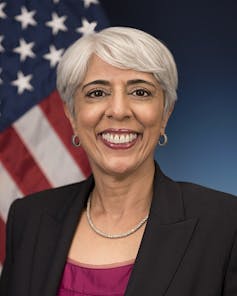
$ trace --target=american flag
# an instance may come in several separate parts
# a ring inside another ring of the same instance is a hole
[[[15,198],[22,197],[34,192],[82,180],[90,174],[90,169],[85,152],[81,149],[71,147],[71,140],[72,131],[64,115],[62,103],[56,90],[55,84],[56,76],[56,66],[66,48],[81,36],[108,26],[108,23],[98,0],[7,0],[0,2],[0,272],[5,254],[5,224],[10,204]]]

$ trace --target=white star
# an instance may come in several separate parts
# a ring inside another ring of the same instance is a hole
[[[1,83],[2,85],[3,81],[0,77],[0,85]],[[2,72],[2,68],[0,68],[0,75]]]
[[[24,6],[22,7],[21,8],[21,14],[16,16],[15,17],[16,20],[20,22],[21,22],[22,29],[25,29],[30,25],[34,26],[38,23],[34,20],[33,16],[34,16],[36,12],[35,10],[33,11],[28,11]]]
[[[4,19],[5,18],[7,17],[4,11],[3,12],[3,8],[7,5],[6,4],[5,2],[1,3],[0,4],[0,18]]]
[[[54,45],[51,45],[49,49],[49,53],[45,54],[43,57],[46,59],[50,61],[50,67],[52,68],[56,66],[56,65],[60,60],[64,50],[65,49],[61,49],[57,50]]]
[[[52,1],[56,4],[59,3],[60,0],[54,0]]]
[[[4,49],[1,43],[4,38],[4,36],[0,35],[0,52],[4,52]]]
[[[99,1],[97,0],[83,0],[84,2],[84,7],[87,8],[91,5],[89,4],[99,4]]]
[[[67,27],[64,25],[64,21],[65,21],[67,17],[65,16],[59,17],[54,11],[52,14],[52,20],[47,22],[46,21],[46,26],[51,27],[52,29],[53,36],[54,35],[56,35],[60,30],[63,31],[67,31]]]
[[[34,58],[35,56],[35,55],[32,50],[33,45],[34,47],[34,42],[26,43],[24,39],[21,38],[20,41],[20,46],[17,47],[13,49],[13,51],[19,54],[20,54],[20,61],[26,61],[24,60],[28,57]]]
[[[32,75],[23,76],[25,75],[20,71],[18,71],[17,75],[17,79],[10,83],[18,88],[17,93],[20,94],[21,94],[26,90],[32,91],[33,89],[32,85],[30,83],[31,78],[32,80]]]
[[[90,23],[86,20],[88,19],[83,18],[82,21],[82,26],[76,29],[76,32],[80,33],[84,35],[90,34],[90,33],[94,32],[95,27],[97,26],[97,22],[94,21]]]

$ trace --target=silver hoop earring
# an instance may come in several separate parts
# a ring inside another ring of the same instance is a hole
[[[158,142],[159,146],[165,146],[167,144],[168,140],[168,138],[166,134],[164,133],[162,136],[161,134]]]
[[[72,135],[72,142],[73,146],[78,147],[81,145],[79,138],[77,135]]]

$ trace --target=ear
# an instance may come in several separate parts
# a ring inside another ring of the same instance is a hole
[[[169,109],[168,111],[163,114],[163,118],[162,121],[160,134],[163,135],[165,132],[166,127],[169,119],[172,113],[174,108],[174,104],[172,104],[172,105]]]
[[[64,112],[69,121],[74,132],[76,135],[76,124],[75,119],[70,110],[69,109],[68,105],[65,103],[63,103]]]

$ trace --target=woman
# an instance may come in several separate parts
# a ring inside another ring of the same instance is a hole
[[[167,141],[165,129],[176,99],[177,73],[173,57],[166,47],[153,37],[141,31],[129,28],[116,27],[88,35],[75,42],[65,53],[58,67],[58,90],[65,104],[65,112],[70,121],[74,131],[72,139],[74,145],[83,147],[87,153],[93,176],[83,182],[35,194],[25,199],[14,202],[9,213],[7,232],[7,253],[1,280],[0,295],[23,296],[111,295],[202,296],[237,296],[237,244],[236,240],[237,222],[237,199],[232,196],[189,183],[177,183],[163,175],[153,156],[157,143],[164,146]]]

